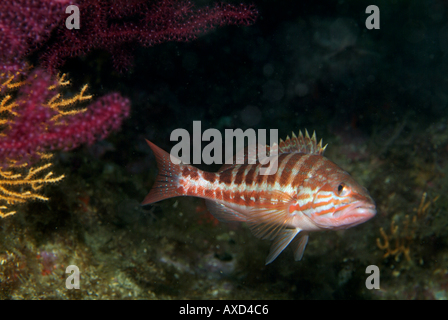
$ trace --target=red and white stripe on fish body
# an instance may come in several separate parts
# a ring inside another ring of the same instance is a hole
[[[155,154],[159,171],[155,185],[143,201],[143,205],[178,196],[191,196],[204,198],[210,212],[220,221],[237,221],[246,222],[255,236],[264,239],[274,240],[265,264],[271,263],[290,243],[293,247],[295,260],[301,260],[310,232],[329,229],[345,229],[367,221],[376,214],[375,204],[366,189],[360,185],[345,171],[323,156],[325,148],[321,142],[317,143],[315,133],[311,138],[306,130],[304,136],[301,132],[271,147],[267,146],[268,152],[276,147],[278,164],[277,173],[269,175],[260,175],[261,163],[225,165],[216,173],[205,172],[187,164],[173,164],[170,159],[170,155],[149,141],[147,142]]]

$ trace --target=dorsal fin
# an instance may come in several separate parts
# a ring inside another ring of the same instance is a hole
[[[302,133],[302,131],[299,131],[299,135],[297,137],[293,131],[292,133],[292,137],[287,136],[286,140],[280,139],[278,146],[274,145],[271,147],[268,146],[267,149],[271,152],[276,149],[277,149],[278,154],[287,153],[292,153],[296,152],[316,155],[323,155],[324,152],[327,146],[322,147],[322,139],[318,144],[317,142],[316,135],[314,131],[312,137],[310,137],[308,132],[305,128],[305,137]]]
[[[302,153],[316,155],[323,155],[327,145],[322,146],[322,139],[317,143],[315,131],[310,138],[308,131],[305,128],[305,135],[303,135],[301,130],[297,137],[293,131],[292,133],[292,137],[287,136],[285,140],[280,139],[279,144],[275,143],[271,146],[266,145],[265,155],[273,155],[273,151],[277,151],[278,155],[285,153]],[[243,160],[243,164],[248,164],[250,159],[257,159],[258,152],[260,145],[258,146],[247,146],[235,155],[234,155],[232,160],[233,164],[224,164],[218,172],[222,172],[230,168],[234,168],[237,160]]]

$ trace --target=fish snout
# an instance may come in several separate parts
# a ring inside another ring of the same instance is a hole
[[[376,215],[377,212],[375,203],[367,202],[362,202],[362,203],[357,206],[356,206],[354,210],[359,214],[368,216],[372,217]]]
[[[337,229],[344,229],[352,227],[360,224],[365,222],[369,220],[375,216],[377,212],[375,204],[373,201],[368,201],[362,200],[354,202],[347,206],[343,209],[335,212],[334,217],[334,224]]]

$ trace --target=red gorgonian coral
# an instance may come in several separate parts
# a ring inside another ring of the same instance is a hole
[[[85,54],[94,49],[105,49],[112,54],[114,65],[117,69],[125,69],[132,64],[132,44],[150,46],[169,41],[188,41],[217,26],[230,25],[248,25],[254,22],[258,14],[253,6],[243,5],[217,4],[213,6],[196,9],[190,1],[166,0],[157,0],[153,1],[143,0],[80,0],[76,3],[80,13],[80,29],[67,29],[65,22],[69,15],[65,11],[70,2],[66,0],[2,0],[0,7],[0,70],[16,71],[23,68],[23,62],[26,55],[38,48],[42,50],[40,58],[44,67],[54,73],[68,58]]]

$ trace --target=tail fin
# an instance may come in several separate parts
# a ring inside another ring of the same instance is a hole
[[[143,201],[142,205],[150,204],[156,202],[173,197],[184,195],[178,191],[179,186],[179,178],[182,172],[181,169],[181,165],[172,164],[171,159],[169,154],[151,142],[146,140],[148,144],[154,153],[156,158],[158,170],[159,170],[155,183],[153,187]]]

